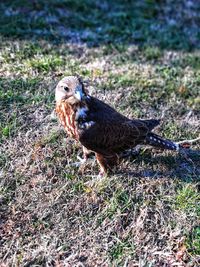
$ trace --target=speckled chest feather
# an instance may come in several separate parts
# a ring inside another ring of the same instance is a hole
[[[80,107],[80,105],[78,104],[70,105],[63,100],[56,104],[56,113],[57,113],[61,123],[67,132],[69,136],[73,138],[78,139],[78,131],[76,119],[76,115],[77,111]]]

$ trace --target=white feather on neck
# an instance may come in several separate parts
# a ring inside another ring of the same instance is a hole
[[[65,98],[65,94],[66,96],[65,92],[60,91],[62,90],[56,90],[55,97],[56,102],[58,102]]]

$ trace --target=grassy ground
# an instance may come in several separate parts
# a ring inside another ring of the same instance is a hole
[[[187,158],[172,152],[145,149],[138,157],[125,160],[114,175],[97,180],[98,168],[94,160],[81,168],[76,167],[73,163],[77,162],[77,155],[81,155],[80,145],[68,138],[56,120],[52,119],[51,114],[54,108],[54,88],[59,79],[65,75],[77,73],[82,76],[92,94],[102,99],[130,117],[153,118],[162,118],[162,123],[157,132],[174,140],[192,139],[199,137],[200,79],[200,7],[197,1],[146,0],[140,1],[95,1],[63,0],[37,1],[9,0],[0,2],[0,181],[1,185],[0,192],[0,250],[1,266],[140,266],[144,267],[157,266],[200,266],[200,176],[199,143],[193,146],[194,152]]]

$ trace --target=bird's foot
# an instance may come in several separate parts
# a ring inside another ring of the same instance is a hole
[[[79,156],[77,156],[77,159],[80,161],[73,163],[73,166],[75,166],[79,168],[78,170],[78,174],[79,173],[83,175],[86,168],[89,166],[94,164],[94,160],[93,158],[89,159],[88,153],[86,156],[84,154],[84,158],[83,158]]]
[[[89,158],[92,153],[92,151],[88,150],[86,147],[82,146],[83,152],[83,157],[85,160],[89,159]]]
[[[95,175],[92,175],[92,179],[91,179],[85,183],[87,186],[91,187],[95,187],[99,185],[104,182],[104,178],[105,179],[107,174],[105,172],[101,172],[100,170],[99,174]]]
[[[77,156],[77,158],[79,161],[72,163],[71,166],[80,167],[85,164],[85,163],[87,159],[83,158],[82,158],[79,156]]]
[[[78,167],[77,168],[81,166],[83,164],[80,162],[72,162],[74,163],[70,164],[70,166],[74,167]]]
[[[87,160],[89,158],[84,155],[84,158],[81,158],[81,157],[77,155],[77,159],[79,160],[80,164],[84,164]]]

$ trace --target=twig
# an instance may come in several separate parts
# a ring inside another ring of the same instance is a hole
[[[191,144],[195,143],[200,140],[200,137],[198,137],[198,138],[190,140],[185,140],[177,142],[175,143],[179,144],[182,144],[187,143]]]

